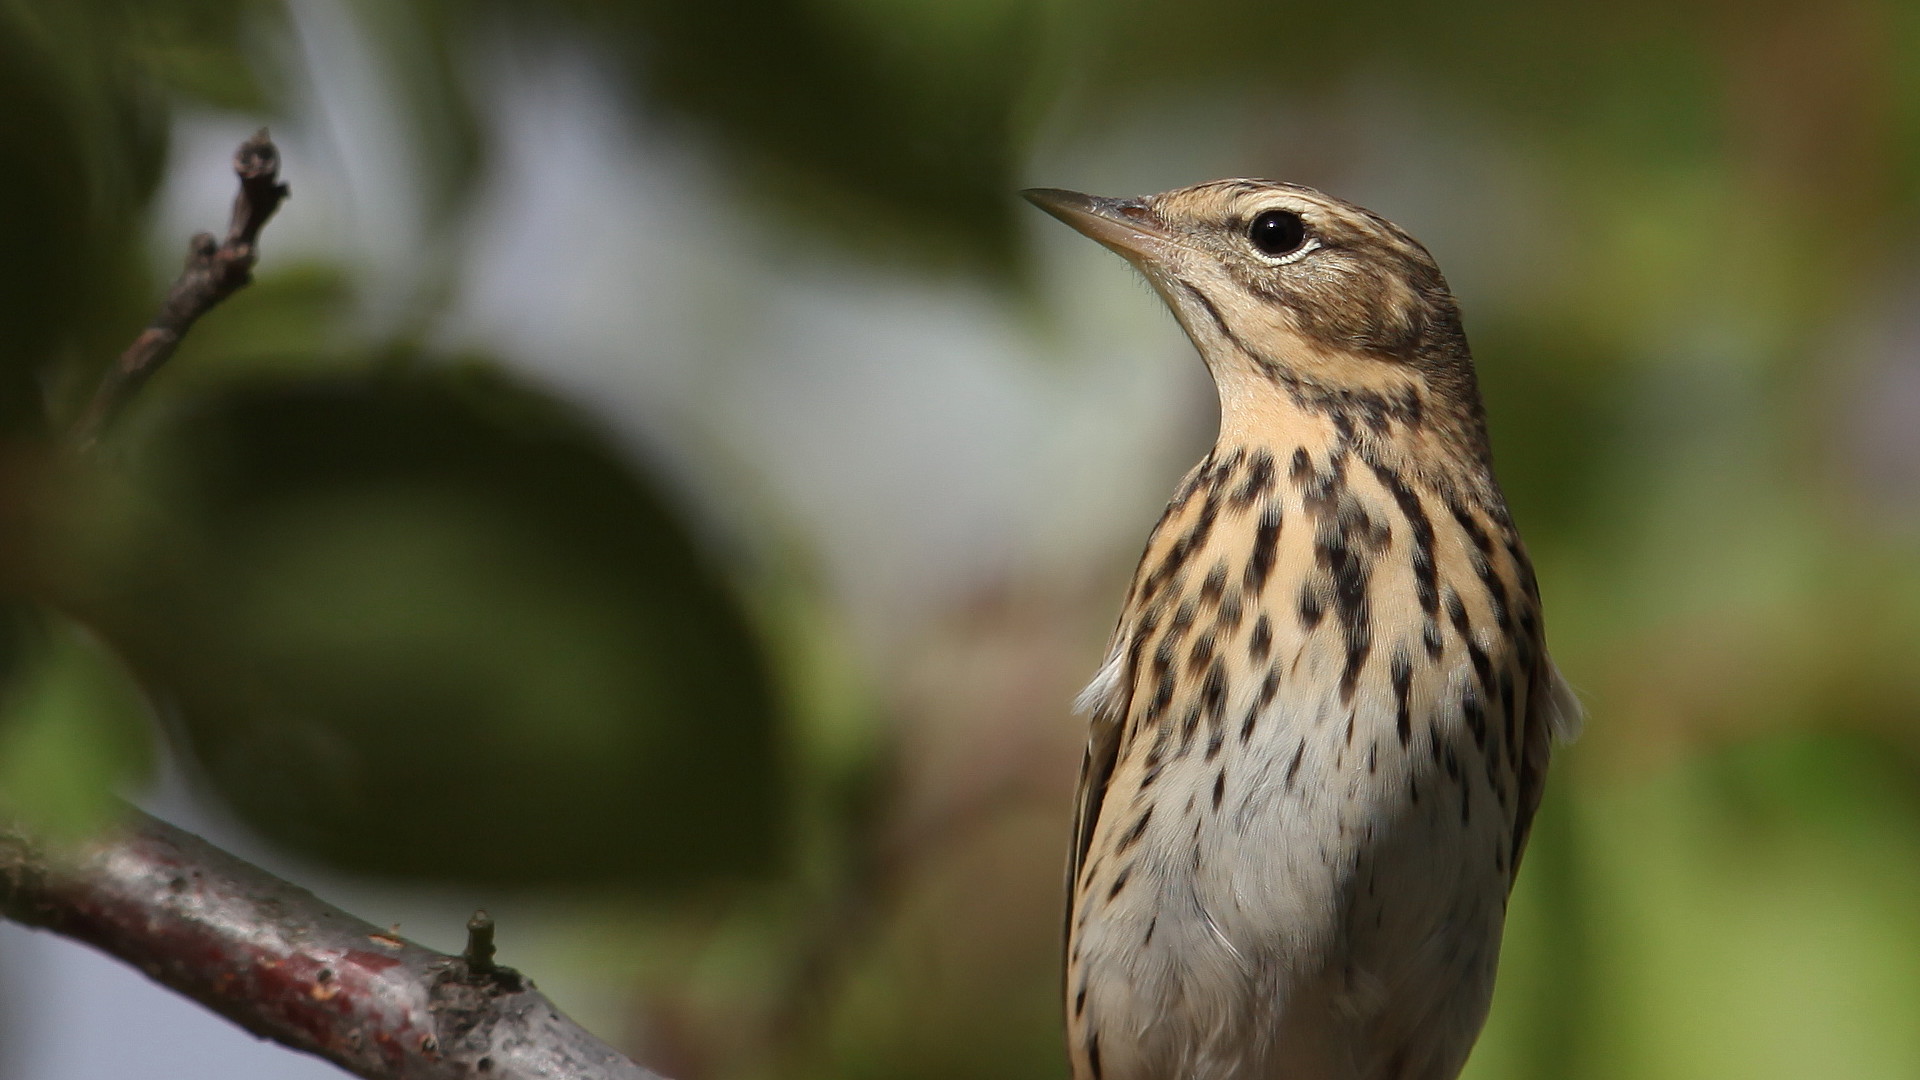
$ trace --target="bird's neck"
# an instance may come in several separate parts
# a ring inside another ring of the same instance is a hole
[[[1442,398],[1413,378],[1385,378],[1372,385],[1326,386],[1301,373],[1278,369],[1214,369],[1221,407],[1219,432],[1210,462],[1223,462],[1239,454],[1243,460],[1264,453],[1295,469],[1302,454],[1316,469],[1331,468],[1353,457],[1370,469],[1394,472],[1411,484],[1454,494],[1471,501],[1505,509],[1492,474],[1483,423],[1476,401],[1461,403]]]

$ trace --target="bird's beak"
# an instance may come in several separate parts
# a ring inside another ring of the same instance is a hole
[[[1122,199],[1094,196],[1061,189],[1035,188],[1021,192],[1027,200],[1080,232],[1132,261],[1156,259],[1178,243],[1143,199]]]

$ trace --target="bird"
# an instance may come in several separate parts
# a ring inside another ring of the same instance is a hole
[[[1493,471],[1484,410],[1458,306],[1428,249],[1382,216],[1305,186],[1229,178],[1135,199],[1032,188],[1026,199],[1131,262],[1172,311],[1212,375],[1221,410],[1215,445],[1178,485],[1139,560],[1102,665],[1075,705],[1089,720],[1069,858],[1064,987],[1068,1048],[1075,1080],[1451,1080],[1460,1072],[1489,1011],[1508,896],[1539,804],[1552,747],[1576,735],[1581,708],[1547,653],[1537,579]]]

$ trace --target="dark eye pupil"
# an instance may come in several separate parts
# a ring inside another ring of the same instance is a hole
[[[1288,211],[1275,210],[1260,214],[1250,226],[1249,237],[1254,246],[1269,256],[1282,256],[1298,250],[1305,243],[1306,233],[1304,223],[1299,215]]]

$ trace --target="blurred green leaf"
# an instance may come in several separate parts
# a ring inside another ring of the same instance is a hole
[[[1890,1079],[1911,1076],[1920,1065],[1920,1031],[1907,1021],[1920,991],[1920,767],[1910,749],[1866,736],[1795,734],[1756,739],[1624,781],[1598,785],[1572,777],[1550,801],[1516,890],[1494,1015],[1467,1075],[1474,1080],[1537,1078],[1788,1078],[1823,1075]]]
[[[128,238],[113,233],[127,222],[124,205],[102,206],[112,194],[91,189],[85,114],[75,107],[53,58],[40,51],[0,13],[0,204],[10,208],[0,215],[0,301],[0,431],[12,432],[38,425],[41,415],[40,373],[58,348],[78,336],[74,330],[98,309],[100,276],[110,247]]]
[[[784,742],[759,644],[736,602],[657,491],[586,427],[552,402],[478,369],[455,375],[398,371],[380,376],[240,384],[197,403],[145,447],[167,479],[150,492],[183,526],[177,543],[149,550],[110,609],[113,628],[146,677],[176,702],[191,753],[213,786],[249,821],[275,839],[343,867],[384,874],[517,883],[615,881],[663,888],[770,870],[783,852]]]
[[[92,637],[69,622],[14,607],[3,613],[8,659],[4,690],[0,690],[0,813],[52,838],[79,838],[110,822],[116,811],[115,791],[150,767],[149,731],[140,697],[124,670]]]

